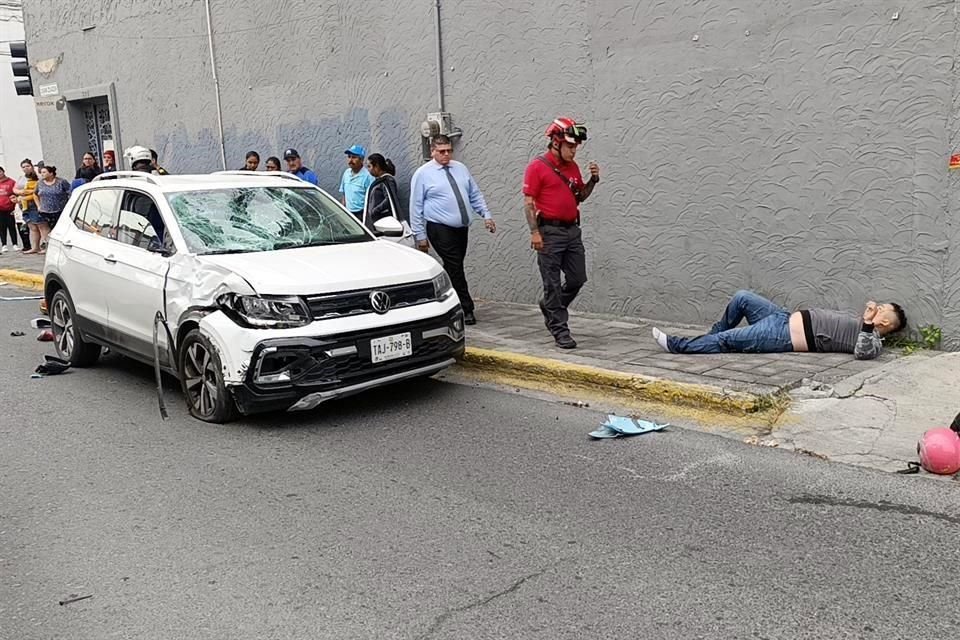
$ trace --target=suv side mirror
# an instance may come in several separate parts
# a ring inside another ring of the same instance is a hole
[[[394,237],[398,238],[403,236],[404,230],[402,223],[392,216],[387,216],[374,222],[374,228],[377,234],[387,237]]]
[[[164,257],[168,257],[172,255],[173,252],[164,247],[157,244],[151,243],[147,248],[149,252],[158,254]]]
[[[169,234],[165,234],[163,242],[158,242],[155,237],[148,245],[147,249],[149,252],[158,254],[164,257],[170,257],[176,253],[175,248],[172,242],[169,238]]]

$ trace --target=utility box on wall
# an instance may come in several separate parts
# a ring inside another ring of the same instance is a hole
[[[431,138],[437,135],[446,135],[453,141],[462,136],[462,131],[452,124],[452,115],[448,112],[436,112],[432,113],[428,113],[425,121],[421,124],[422,146],[423,159],[427,160],[431,158],[430,147],[430,142]]]

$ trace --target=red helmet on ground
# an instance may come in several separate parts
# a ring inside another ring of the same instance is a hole
[[[948,428],[937,428],[926,431],[922,436],[917,447],[921,465],[926,471],[937,474],[950,475],[960,471],[960,438],[956,432]]]
[[[587,128],[581,124],[576,123],[573,119],[565,117],[557,117],[547,128],[545,134],[549,138],[561,138],[571,144],[578,144],[587,140]]]

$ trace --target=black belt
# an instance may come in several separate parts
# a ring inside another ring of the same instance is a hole
[[[538,221],[540,226],[550,226],[567,228],[575,226],[579,226],[579,221],[574,221],[568,222],[555,220],[543,219],[542,218]]]
[[[807,345],[807,350],[810,352],[817,352],[817,347],[809,310],[800,310],[805,338]]]

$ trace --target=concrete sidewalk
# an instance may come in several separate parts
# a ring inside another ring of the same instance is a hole
[[[857,361],[852,355],[799,353],[779,354],[726,354],[693,356],[665,353],[651,337],[652,324],[648,321],[581,313],[572,313],[570,323],[571,331],[579,345],[577,349],[567,351],[555,347],[538,308],[534,306],[486,302],[481,302],[477,309],[478,325],[468,328],[468,347],[518,354],[551,361],[559,368],[574,365],[675,384],[679,388],[687,384],[710,390],[716,398],[733,397],[768,398],[800,385],[803,380],[809,379],[832,383],[878,367],[878,361]],[[694,335],[707,332],[707,327],[656,323],[668,333]],[[897,354],[888,351],[879,359],[884,362],[896,359]],[[762,408],[762,402],[753,409]]]
[[[858,361],[846,354],[795,354],[686,356],[663,353],[650,336],[650,322],[576,313],[571,320],[571,330],[581,347],[571,351],[557,350],[544,327],[542,317],[537,307],[487,302],[477,308],[478,325],[468,329],[468,367],[476,349],[488,349],[502,359],[500,366],[510,368],[511,360],[503,354],[516,353],[535,360],[552,363],[555,383],[560,384],[573,367],[585,367],[598,371],[602,382],[607,372],[656,380],[667,388],[691,386],[712,390],[714,403],[708,397],[703,404],[732,413],[743,405],[722,403],[730,394],[779,399],[774,407],[759,401],[746,423],[755,426],[749,443],[792,450],[839,462],[889,471],[905,470],[908,462],[918,461],[916,445],[925,429],[948,426],[960,410],[960,353],[921,351],[904,357],[899,350],[889,349],[875,361]],[[657,324],[669,333],[692,334],[703,332],[706,328]],[[711,428],[714,418],[709,416],[693,426],[732,435],[738,430]],[[668,393],[663,401],[696,404],[698,397],[671,398]],[[645,399],[656,400],[655,394],[640,395]]]
[[[918,461],[916,448],[918,440],[926,429],[949,426],[960,409],[960,353],[920,352],[832,384],[807,384],[791,392],[792,406],[776,423],[766,443],[784,448],[813,453],[835,461],[891,471],[905,469],[907,461]]]

